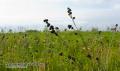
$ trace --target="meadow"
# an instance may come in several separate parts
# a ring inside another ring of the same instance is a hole
[[[69,24],[67,29],[63,30],[65,31],[61,31],[59,30],[59,26],[57,27],[53,26],[49,21],[48,19],[44,19],[43,21],[46,25],[44,31],[28,30],[30,31],[13,33],[11,29],[10,32],[6,33],[2,32],[0,34],[0,71],[120,71],[120,34],[118,31],[117,33],[118,25],[117,23],[114,28],[111,28],[112,31],[97,31],[95,28],[94,31],[83,31],[79,30],[75,22],[75,18],[72,14],[72,10],[69,8],[67,8],[68,15],[72,21],[73,23],[73,25]],[[19,67],[15,68],[9,68],[9,65],[16,63],[40,63],[44,64],[39,66],[39,64],[28,65],[24,68],[20,68],[20,65],[24,67],[24,65],[18,64]]]
[[[33,66],[21,69],[10,68],[6,68],[5,65],[7,63],[23,63],[36,62],[45,63],[45,71],[120,71],[120,36],[119,38],[120,34],[119,32],[100,32],[96,31],[92,32],[72,31],[68,31],[58,32],[59,37],[54,34],[47,31],[42,32],[28,31],[29,32],[10,33],[0,33],[0,70],[3,71],[37,71],[37,67]]]

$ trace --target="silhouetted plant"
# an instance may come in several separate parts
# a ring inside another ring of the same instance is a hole
[[[72,27],[72,25],[68,25],[68,29],[71,29]]]
[[[116,24],[115,27],[118,27],[118,24]]]
[[[49,30],[54,30],[54,26],[52,24],[49,28]]]
[[[74,29],[72,25],[68,25],[68,29]]]
[[[74,20],[75,20],[75,17],[72,16],[72,11],[68,6],[67,10],[69,11],[67,11],[70,18],[72,19],[73,23],[77,30],[78,30],[78,29]]]
[[[45,22],[47,25],[48,28],[50,26],[50,22],[49,24],[48,19],[46,19],[42,21]]]
[[[46,19],[42,21],[44,22],[48,25],[47,26],[52,34],[56,34],[54,35],[58,36],[57,31],[56,33],[55,29],[53,25],[50,25],[49,21],[48,23],[48,19]]]
[[[50,23],[48,23],[47,26],[48,28],[50,25]]]
[[[57,37],[58,35],[54,29],[52,29],[51,32],[52,33],[56,35]]]
[[[75,18],[75,17],[72,16],[72,11],[68,6],[67,11],[69,16],[72,20],[73,23],[77,30],[79,30],[76,25],[75,20],[74,22]],[[87,45],[85,41],[84,40],[83,36],[79,33],[80,36],[83,43],[86,48],[87,48]],[[74,29],[74,28],[73,27],[73,29]]]
[[[42,21],[46,22],[44,23],[48,23],[48,19],[46,19]]]

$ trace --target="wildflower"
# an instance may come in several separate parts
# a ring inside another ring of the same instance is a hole
[[[72,18],[75,19],[75,17]]]
[[[77,29],[78,29],[76,25],[74,19],[75,21],[75,17],[72,16],[72,10],[69,8],[67,8],[68,12],[67,10],[69,16],[72,20],[73,23],[76,28]],[[73,29],[73,28],[72,27],[72,29]]]
[[[72,25],[68,25],[68,28],[71,29],[72,27]]]
[[[54,28],[57,30],[59,30],[59,28],[57,27]]]
[[[60,56],[64,56],[63,55],[62,51],[61,53],[59,53]]]
[[[51,32],[51,33],[55,33],[55,32],[54,28]]]
[[[71,29],[74,29],[72,26]]]
[[[69,10],[67,11],[69,16],[70,15],[72,14],[72,10],[70,8],[66,8]]]
[[[58,35],[55,30],[56,29],[60,29],[58,27],[54,28],[54,26],[49,24],[51,23],[48,22],[48,19],[46,19],[42,21],[44,22],[48,25],[46,26],[49,27],[50,32],[56,35],[57,37]]]
[[[58,35],[54,29],[50,32],[56,35],[57,37]]]
[[[50,23],[47,23],[47,27],[51,26],[50,25]]]
[[[54,30],[54,26],[52,24],[49,29],[50,30]]]
[[[86,56],[90,59],[91,59],[91,55],[89,54]]]
[[[43,22],[48,23],[48,19],[44,19],[46,20],[43,20]]]
[[[96,60],[99,61],[99,58],[97,56]]]
[[[114,25],[117,27],[118,25],[119,24]]]
[[[67,10],[68,8],[68,13],[72,11],[68,6]]]

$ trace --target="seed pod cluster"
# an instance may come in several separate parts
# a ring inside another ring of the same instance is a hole
[[[56,28],[48,22],[50,20],[47,19],[45,19],[42,21],[46,23],[48,28],[49,28],[49,30],[51,33],[56,35],[57,36],[58,36],[57,31],[56,33],[55,29],[59,29],[57,26]]]
[[[68,6],[67,10],[68,14],[70,17],[70,18],[74,20],[76,18],[72,16],[72,11]]]
[[[68,25],[68,29],[74,29],[72,25]]]

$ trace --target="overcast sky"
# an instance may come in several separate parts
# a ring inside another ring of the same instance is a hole
[[[0,27],[5,26],[12,25],[10,26],[23,25],[43,25],[45,24],[42,21],[43,19],[48,18],[52,24],[57,25],[59,24],[59,26],[63,27],[68,24],[72,24],[71,21],[68,16],[66,11],[68,10],[65,8],[69,7],[73,10],[73,14],[76,18],[76,21],[77,25],[82,26],[84,28],[95,27],[95,26],[99,28],[105,28],[107,26],[112,26],[117,23],[118,25],[120,22],[120,0],[0,0]]]

